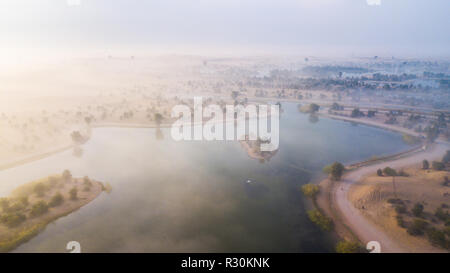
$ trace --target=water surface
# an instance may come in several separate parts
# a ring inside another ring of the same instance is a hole
[[[280,123],[280,150],[267,162],[262,163],[249,157],[237,141],[201,142],[172,142],[168,129],[162,129],[163,138],[153,129],[107,128],[95,129],[91,140],[83,146],[83,155],[77,158],[69,151],[18,167],[0,172],[0,195],[5,196],[18,185],[68,169],[76,176],[87,176],[100,181],[109,182],[114,190],[109,194],[103,193],[91,203],[77,211],[52,223],[39,235],[15,250],[19,252],[64,252],[68,241],[79,241],[83,252],[327,252],[333,250],[326,236],[307,219],[303,198],[299,189],[321,170],[324,165],[337,161],[348,163],[369,158],[375,155],[394,153],[406,148],[400,135],[375,128],[322,118],[318,121],[297,112],[296,105],[285,103]]]

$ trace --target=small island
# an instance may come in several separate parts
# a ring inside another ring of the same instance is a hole
[[[246,151],[250,158],[256,159],[263,163],[264,162],[269,161],[278,151],[278,149],[274,151],[261,151],[260,147],[264,142],[264,141],[258,138],[257,140],[249,140],[249,136],[245,136],[245,140],[240,141],[242,148]]]
[[[69,214],[94,200],[103,191],[109,192],[112,188],[108,185],[104,185],[87,177],[81,178],[73,178],[69,171],[65,170],[61,175],[54,175],[35,181],[20,186],[13,191],[9,197],[0,198],[0,252],[8,252],[35,236],[41,231],[50,223],[61,217]]]

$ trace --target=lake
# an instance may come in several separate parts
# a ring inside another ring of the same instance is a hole
[[[86,176],[112,185],[112,192],[101,194],[96,200],[77,211],[52,223],[39,235],[17,248],[15,252],[65,252],[67,241],[79,241],[83,252],[333,252],[329,237],[308,220],[300,186],[318,175],[324,166],[335,161],[350,163],[376,156],[398,152],[408,147],[402,140],[401,135],[376,128],[323,118],[316,120],[298,112],[296,104],[284,103],[280,123],[280,144],[278,152],[268,161],[263,162],[250,158],[237,141],[208,141],[176,142],[171,139],[169,129],[152,129],[106,128],[94,129],[91,139],[83,147],[82,156],[74,156],[72,151],[63,152],[41,160],[0,172],[0,196],[6,196],[18,185],[69,169],[75,177]]]

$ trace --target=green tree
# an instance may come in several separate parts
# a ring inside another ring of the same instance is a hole
[[[396,191],[395,177],[397,176],[397,173],[395,169],[388,167],[386,167],[383,169],[383,173],[387,176],[392,176],[392,180],[393,186],[394,195],[395,197],[397,196]]]
[[[77,195],[78,192],[76,187],[74,187],[70,190],[69,195],[70,193],[70,199],[72,200],[76,200],[78,198]]]
[[[22,207],[27,207],[29,205],[28,196],[23,196],[19,198],[19,202],[24,206]]]
[[[341,178],[345,169],[345,168],[342,164],[338,162],[334,162],[331,166],[331,176],[333,180],[339,181]]]
[[[435,171],[436,170],[440,171],[445,169],[445,165],[442,162],[434,161],[432,163],[432,167]]]
[[[423,163],[423,169],[429,169],[429,164],[428,160],[424,159],[422,163]]]
[[[412,211],[413,215],[417,217],[421,217],[423,213],[424,209],[424,206],[420,203],[416,203],[412,209]]]
[[[377,172],[378,177],[379,176],[383,176],[383,173],[381,169],[378,169]]]
[[[450,162],[450,150],[447,150],[445,155],[444,155],[442,159],[442,163],[446,164]]]
[[[163,118],[162,114],[158,113],[155,113],[155,121],[158,126],[160,125],[163,119]]]
[[[314,103],[313,103],[311,104],[310,105],[310,112],[312,113],[316,113],[318,110],[319,112],[320,106]]]
[[[336,252],[339,253],[356,253],[360,252],[360,246],[357,242],[341,241],[337,243],[336,248]]]
[[[319,193],[320,189],[318,185],[310,184],[306,184],[302,186],[301,189],[304,195],[306,196],[314,199],[318,193]]]
[[[64,199],[61,193],[56,193],[51,199],[49,203],[50,208],[51,207],[55,207],[61,205],[64,201]]]
[[[423,235],[425,231],[428,224],[429,223],[421,219],[415,219],[413,222],[407,229],[408,234],[415,236]]]
[[[68,170],[64,170],[62,176],[65,182],[70,182],[72,179],[72,175],[70,171]]]
[[[320,228],[325,231],[332,231],[333,229],[333,223],[331,219],[320,212],[319,210],[315,209],[313,210],[311,210],[307,213],[310,220],[314,223]]]
[[[444,232],[436,229],[434,228],[428,228],[426,232],[428,239],[429,240],[431,244],[436,245],[443,248],[449,248],[449,243],[446,239],[446,236]]]
[[[26,220],[26,216],[24,214],[17,212],[13,212],[15,213],[10,213],[2,215],[0,218],[0,222],[4,224],[8,227],[11,228],[16,227]]]
[[[10,202],[8,198],[4,197],[2,198],[0,198],[0,208],[1,208],[3,212],[7,212],[8,211],[10,206]]]
[[[41,200],[42,201],[39,201],[35,204],[32,206],[30,214],[32,217],[36,217],[42,215],[48,211],[48,205],[45,201]]]
[[[43,197],[45,193],[46,189],[46,187],[43,183],[39,183],[35,185],[33,190],[35,194],[39,197]]]

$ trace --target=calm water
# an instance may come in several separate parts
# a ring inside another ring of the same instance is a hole
[[[104,128],[94,130],[93,137],[83,148],[83,156],[74,157],[71,150],[33,163],[0,172],[0,196],[6,195],[18,185],[68,169],[76,176],[88,176],[97,180],[108,182],[114,187],[110,194],[103,193],[91,203],[77,211],[49,225],[46,230],[16,250],[20,252],[64,252],[68,241],[80,241],[83,252],[324,252],[333,251],[326,235],[308,221],[299,187],[307,182],[327,164],[338,161],[347,163],[369,158],[374,155],[393,153],[406,148],[399,135],[378,129],[322,118],[317,122],[312,121],[308,116],[297,112],[295,104],[283,104],[284,111],[280,124],[280,148],[275,156],[265,163],[249,158],[238,142],[172,142],[168,129],[162,131],[163,138],[158,137],[155,129]]]

